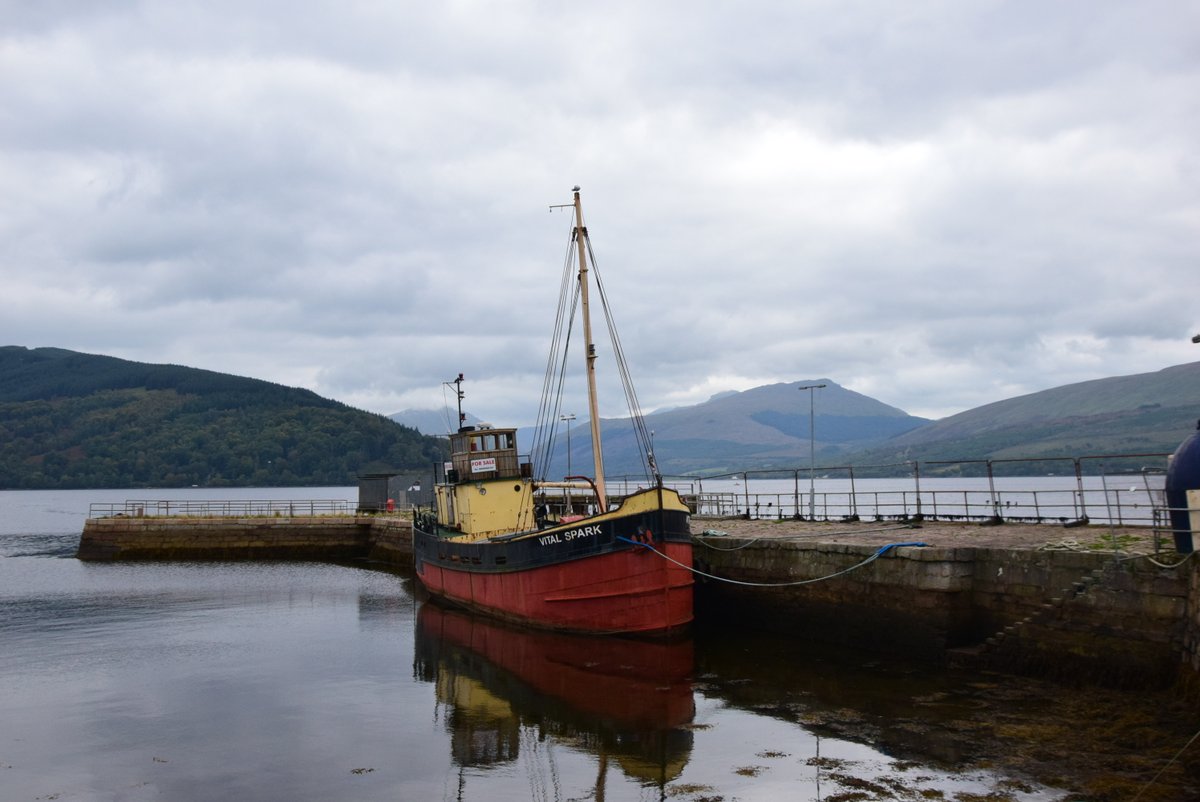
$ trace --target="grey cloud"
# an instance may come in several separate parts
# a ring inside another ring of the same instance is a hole
[[[1073,379],[1149,370],[1197,358],[1185,342],[1200,321],[1179,298],[1195,270],[1196,242],[1197,12],[1182,3],[963,5],[949,0],[888,7],[870,3],[745,4],[726,10],[685,4],[483,8],[409,4],[317,4],[298,14],[287,4],[9,4],[0,48],[0,181],[19,190],[0,200],[0,342],[77,348],[150,361],[173,361],[293,383],[384,413],[440,397],[441,381],[463,369],[485,417],[524,424],[541,371],[570,218],[546,210],[582,183],[590,230],[645,407],[701,401],[720,390],[822,374],[916,414],[940,414]]]

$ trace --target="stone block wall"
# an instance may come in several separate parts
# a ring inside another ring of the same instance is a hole
[[[747,585],[700,579],[696,591],[699,615],[743,623],[750,626],[833,642],[927,656],[938,655],[970,626],[970,602],[973,572],[972,549],[924,549],[909,547],[894,549],[856,569],[876,553],[877,549],[861,545],[802,543],[763,539],[748,543],[732,538],[708,548],[697,543],[693,559],[700,570]]]
[[[1023,667],[1066,678],[1082,673],[1118,684],[1172,681],[1178,673],[1183,655],[1190,590],[1188,572],[1163,568],[1143,558],[1114,559],[1111,554],[1070,552],[982,550],[977,563],[974,600],[980,633],[991,629],[1000,637],[993,647],[995,662],[1012,667]]]
[[[370,521],[370,546],[368,554],[370,559],[395,566],[408,567],[413,566],[413,549],[412,520],[408,517],[377,517]]]
[[[756,627],[910,655],[936,657],[951,649],[975,647],[971,654],[997,664],[1086,679],[1118,682],[1167,681],[1177,675],[1182,661],[1200,670],[1200,618],[1196,571],[1160,568],[1143,559],[1114,561],[1111,555],[1085,552],[990,549],[898,548],[854,569],[875,552],[870,547],[729,538],[713,549],[697,543],[694,560],[702,571],[749,584],[741,585],[709,580],[697,584],[698,607],[705,615],[746,622]],[[781,584],[823,578],[810,584]]]
[[[202,518],[119,516],[87,520],[77,555],[82,560],[171,559],[318,559],[339,560],[360,558],[366,553],[370,532],[369,524],[352,516],[320,516],[255,518],[221,517]]]
[[[1200,677],[1200,560],[1194,557],[1189,561],[1191,569],[1188,573],[1189,587],[1190,591],[1187,606],[1185,628],[1183,640],[1183,655],[1196,677]],[[1200,691],[1200,680],[1196,680],[1196,687]]]
[[[338,561],[368,559],[398,567],[412,566],[412,520],[405,516],[344,515],[340,516],[208,517],[157,517],[119,516],[86,520],[77,555],[82,560],[121,560],[160,559],[177,560],[306,559]]]

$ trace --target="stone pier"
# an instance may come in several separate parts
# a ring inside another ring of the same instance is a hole
[[[1135,553],[1148,533],[1121,534],[1121,544],[1136,551],[1105,552],[1084,542],[1065,549],[1044,538],[1063,535],[1061,528],[1009,526],[989,529],[967,524],[914,527],[779,522],[770,524],[693,520],[695,568],[715,578],[697,577],[697,619],[722,619],[758,629],[936,660],[950,659],[1079,679],[1129,684],[1170,682],[1180,677],[1200,689],[1200,560]],[[201,559],[245,559],[368,560],[390,567],[412,567],[412,520],[406,515],[261,516],[257,517],[110,517],[87,520],[77,555],[82,560]],[[1115,531],[1073,532],[1076,538],[1093,538],[1099,547]],[[714,525],[730,529],[716,537],[701,534]]]
[[[92,561],[134,560],[232,560],[255,559],[347,561],[365,559],[397,567],[412,567],[412,521],[407,514],[350,515],[303,516],[116,516],[87,519],[76,556],[80,559]]]

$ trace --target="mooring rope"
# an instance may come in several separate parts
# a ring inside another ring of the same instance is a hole
[[[1162,562],[1154,558],[1161,556],[1157,553],[1152,554],[1138,551],[1132,551],[1122,549],[1114,553],[1121,556],[1115,558],[1122,562],[1127,562],[1139,559],[1143,559],[1157,567],[1170,570],[1180,567],[1192,559],[1196,552],[1191,552],[1178,561],[1172,564]],[[1085,553],[1106,555],[1114,552],[1105,549],[1093,548],[1073,539],[1064,539],[1057,542],[1048,542],[1038,547],[1037,551],[1071,551]]]
[[[1158,772],[1133,798],[1130,802],[1135,802],[1142,797],[1146,790],[1153,786],[1162,775],[1191,745],[1200,735],[1200,731],[1197,731],[1188,741]]]
[[[648,544],[617,535],[617,539],[649,550],[676,565],[686,569],[697,575],[725,583],[755,587],[784,587],[810,584],[835,578],[847,574],[872,562],[893,548],[913,546],[914,547],[924,547],[928,544],[921,542],[892,543],[882,546],[868,558],[857,564],[829,575],[810,579],[779,583],[758,583],[732,579],[707,573],[678,561]]]
[[[1157,567],[1165,569],[1172,569],[1180,567],[1193,558],[1196,553],[1195,551],[1189,553],[1178,562],[1173,564],[1168,564],[1160,562],[1150,555],[1136,555],[1142,557],[1143,557],[1149,562]]]

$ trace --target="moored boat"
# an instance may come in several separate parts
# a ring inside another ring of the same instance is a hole
[[[436,484],[433,508],[415,511],[413,532],[416,575],[424,587],[436,597],[504,619],[558,630],[597,633],[664,633],[684,627],[692,620],[691,545],[688,508],[676,491],[663,485],[639,410],[634,402],[629,412],[649,470],[648,486],[621,498],[610,498],[605,485],[588,295],[589,253],[578,188],[574,189],[572,238],[577,252],[578,282],[564,281],[560,311],[568,307],[566,293],[578,293],[582,316],[594,475],[546,479],[552,447],[546,447],[542,475],[535,477],[535,465],[518,454],[516,430],[466,425],[450,436],[451,456]],[[545,418],[557,421],[557,405],[544,403],[541,408],[554,412]],[[623,361],[618,342],[613,342],[618,361]],[[457,380],[459,404],[462,398],[461,374]],[[548,388],[561,382],[547,375]],[[625,398],[637,399],[628,384]],[[570,340],[555,333],[554,343]]]

